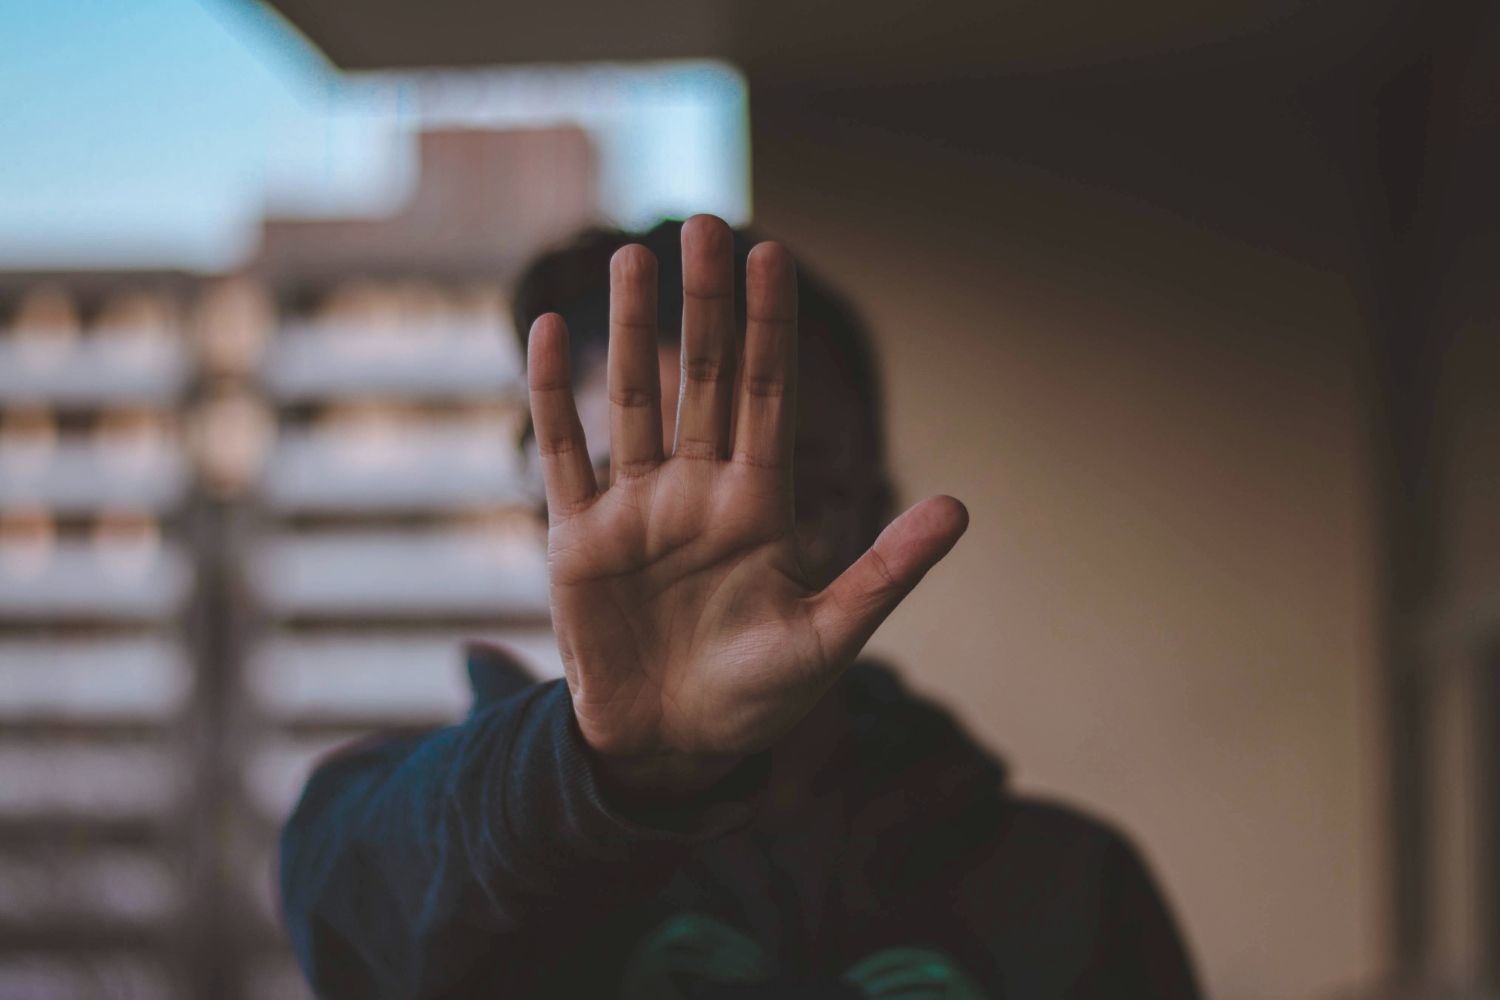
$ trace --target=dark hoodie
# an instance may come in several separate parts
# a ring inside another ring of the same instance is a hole
[[[767,756],[752,758],[707,794],[653,813],[624,809],[605,794],[561,681],[534,685],[498,652],[477,647],[469,653],[476,705],[464,723],[432,733],[348,749],[316,770],[282,836],[281,885],[285,917],[299,960],[319,996],[334,998],[616,997],[627,967],[652,932],[684,914],[730,928],[754,944],[771,971],[758,987],[687,983],[683,996],[860,997],[839,973],[886,949],[921,949],[942,955],[988,998],[1190,998],[1198,996],[1184,948],[1140,858],[1119,834],[1074,812],[1007,794],[1001,765],[972,742],[949,715],[906,691],[889,670],[856,664],[841,683],[848,733],[812,763],[795,802],[766,803]]]

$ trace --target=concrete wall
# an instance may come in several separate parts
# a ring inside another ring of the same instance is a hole
[[[872,318],[887,372],[893,464],[907,503],[938,490],[963,498],[973,515],[969,536],[873,640],[922,689],[941,697],[1012,764],[1020,788],[1081,804],[1129,829],[1163,881],[1213,996],[1226,1000],[1343,996],[1379,975],[1383,901],[1378,706],[1374,664],[1372,532],[1364,418],[1364,318],[1350,273],[1358,267],[1345,188],[1317,140],[1282,120],[1225,115],[1207,130],[1172,114],[1129,122],[1130,96],[1101,109],[1093,98],[935,93],[902,108],[877,95],[848,95],[823,105],[800,94],[754,92],[755,221],[849,293]]]

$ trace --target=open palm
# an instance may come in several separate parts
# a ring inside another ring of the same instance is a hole
[[[702,215],[684,224],[682,368],[675,444],[669,457],[662,444],[655,259],[643,246],[625,246],[612,260],[607,382],[610,400],[611,485],[599,490],[575,407],[568,369],[567,332],[559,316],[542,316],[531,329],[528,386],[547,487],[552,616],[579,726],[589,745],[646,789],[705,784],[742,756],[773,746],[817,702],[885,618],[963,533],[968,515],[951,497],[933,497],[897,518],[865,555],[821,592],[811,586],[795,543],[792,468],[797,366],[796,275],[789,255],[775,243],[756,246],[747,263],[747,318],[742,347],[735,316],[732,236],[722,221]]]

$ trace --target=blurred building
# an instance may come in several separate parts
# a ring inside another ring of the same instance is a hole
[[[279,932],[273,884],[274,837],[314,759],[335,744],[378,728],[437,725],[462,713],[468,698],[459,652],[462,638],[505,638],[551,671],[538,497],[518,446],[526,409],[506,290],[517,268],[537,249],[596,219],[595,152],[580,129],[448,130],[421,136],[419,184],[401,211],[384,220],[265,220],[260,250],[241,273],[0,273],[0,803],[0,997],[292,997],[305,993]]]

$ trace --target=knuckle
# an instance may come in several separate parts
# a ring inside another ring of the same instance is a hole
[[[726,366],[719,358],[708,356],[698,356],[684,359],[682,368],[684,376],[688,381],[701,383],[718,381],[726,371]]]
[[[641,316],[625,315],[614,315],[611,319],[612,334],[619,333],[655,337],[657,332],[657,326],[647,307],[641,306]]]
[[[743,449],[736,452],[732,457],[732,461],[737,464],[757,471],[779,471],[782,467],[782,463],[773,456],[769,456],[749,449]]]
[[[781,398],[786,394],[787,386],[786,380],[783,376],[769,375],[746,376],[743,383],[745,392],[750,396],[766,398]]]
[[[657,394],[647,389],[629,387],[612,390],[610,394],[610,402],[617,407],[628,409],[637,409],[650,407],[657,401]]]
[[[538,453],[545,458],[555,458],[569,456],[579,452],[581,448],[580,442],[570,436],[556,436],[542,439],[538,439]]]
[[[591,499],[578,499],[570,501],[548,501],[548,512],[556,518],[569,518],[581,513],[591,505]]]
[[[643,477],[652,471],[659,464],[653,459],[637,459],[633,460],[616,460],[612,467],[613,476],[617,479],[635,479]]]
[[[898,592],[902,589],[900,584],[893,573],[887,559],[877,550],[872,549],[870,553],[870,562],[871,568],[877,580],[877,588],[880,593],[887,595]]]
[[[674,453],[675,456],[689,459],[700,460],[716,459],[720,457],[720,449],[718,443],[709,439],[686,437],[678,440]]]
[[[773,328],[773,332],[784,334],[795,330],[798,318],[795,313],[784,314],[771,312],[761,309],[753,309],[747,316],[747,321],[755,326]]]

